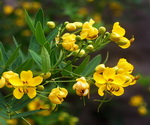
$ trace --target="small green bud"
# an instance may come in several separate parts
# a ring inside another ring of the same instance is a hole
[[[99,33],[102,34],[106,32],[106,28],[102,26],[99,28]]]
[[[69,22],[67,21],[65,21],[64,23],[65,27]]]
[[[94,42],[90,40],[89,39],[88,44],[92,44]]]
[[[92,51],[94,49],[93,45],[90,44],[90,46],[89,44],[86,48],[87,50]]]
[[[81,36],[79,35],[77,35],[76,38],[77,41],[80,41],[81,40]]]
[[[55,28],[55,23],[52,21],[48,21],[47,24],[48,27],[52,29]]]
[[[40,91],[44,90],[44,86],[42,85],[38,85],[36,89],[39,91]]]
[[[77,53],[79,57],[83,57],[85,54],[85,50],[83,49],[79,50],[79,49],[75,51],[76,55]],[[79,53],[79,51],[80,51],[80,52]]]

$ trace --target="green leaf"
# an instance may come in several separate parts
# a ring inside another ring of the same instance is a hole
[[[31,99],[27,97],[25,97],[19,100],[15,99],[12,101],[13,106],[12,104],[12,109],[11,107],[10,111],[17,111],[23,108],[35,98]],[[15,103],[13,105],[13,103],[14,101]]]
[[[2,52],[0,48],[0,62],[3,62],[4,64]]]
[[[0,112],[0,116],[5,117],[3,118],[9,119],[9,117],[5,114]]]
[[[39,51],[41,47],[37,42],[35,36],[32,36],[29,44],[29,50],[36,51],[34,52],[39,52]]]
[[[40,21],[42,27],[43,27],[44,21],[44,14],[42,9],[40,8],[36,14],[35,19],[35,23],[34,24],[36,27],[37,22]]]
[[[41,55],[42,63],[42,69],[44,73],[46,73],[50,71],[51,65],[50,60],[50,56],[46,48],[44,47],[42,47]]]
[[[16,68],[15,71],[16,72],[20,73],[20,72],[24,70],[28,70],[32,68],[33,64],[33,59],[29,59],[27,60]]]
[[[87,56],[82,62],[73,72],[77,74],[81,74],[89,61],[90,57],[91,56]]]
[[[24,61],[24,55],[20,48],[19,49],[19,54],[23,61]],[[13,35],[13,40],[15,44],[16,48],[17,47],[19,46],[17,41]]]
[[[92,59],[87,65],[81,74],[84,76],[86,76],[91,75],[91,74],[95,69],[95,68],[99,63],[100,65],[101,59],[101,55],[98,55]]]
[[[43,29],[42,30],[42,26],[39,20],[36,25],[36,29],[35,36],[38,43],[42,46],[44,46],[44,45],[46,42],[46,40]]]
[[[72,65],[70,60],[68,60],[68,61],[64,67],[66,67],[65,70],[62,71],[62,75],[65,76],[70,75],[70,72],[72,72]],[[68,71],[65,71],[66,70]]]
[[[8,59],[8,55],[7,57],[6,51],[2,43],[0,41],[0,47],[3,57],[4,62],[6,62]]]
[[[5,65],[5,68],[9,67],[13,62],[14,61],[16,60],[19,55],[18,51],[19,51],[20,46],[18,46],[13,52],[7,61]]]
[[[33,59],[39,67],[41,70],[42,68],[42,62],[41,64],[42,61],[41,56],[35,52],[31,50],[29,50],[30,53]]]
[[[35,110],[22,113],[17,114],[11,117],[12,118],[19,118],[27,116],[32,115],[36,113],[40,112],[47,109],[38,109],[40,110]]]
[[[35,29],[32,21],[27,11],[25,9],[25,19],[29,26],[33,34],[35,34]]]
[[[6,101],[3,95],[0,93],[0,108],[4,109],[2,110],[7,110],[6,107]]]
[[[6,119],[5,119],[1,117],[0,118],[0,125],[9,125],[6,123]],[[0,113],[0,115],[1,115],[1,114]]]

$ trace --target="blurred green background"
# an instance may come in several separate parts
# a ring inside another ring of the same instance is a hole
[[[13,42],[12,36],[14,36],[23,46],[28,46],[31,34],[30,30],[25,21],[24,16],[24,8],[28,11],[31,16],[35,16],[36,13],[39,8],[43,8],[46,18],[45,23],[49,20],[53,20],[57,24],[67,21],[71,22],[78,21],[84,22],[91,18],[95,20],[97,28],[102,25],[106,27],[108,31],[111,31],[111,28],[114,22],[119,21],[121,26],[127,30],[126,35],[129,39],[134,34],[135,40],[130,48],[123,50],[117,46],[115,44],[111,43],[105,48],[99,52],[94,53],[90,54],[93,56],[97,53],[101,53],[103,58],[105,58],[107,52],[109,51],[109,57],[108,61],[106,65],[113,66],[117,63],[118,59],[122,57],[127,58],[127,60],[135,66],[135,74],[140,74],[141,78],[136,85],[129,87],[125,90],[125,94],[120,97],[114,97],[110,102],[104,103],[100,109],[100,113],[97,113],[98,102],[93,102],[93,100],[98,98],[103,99],[96,94],[91,94],[90,100],[86,100],[86,104],[84,107],[83,102],[80,98],[75,95],[69,95],[68,99],[66,104],[62,105],[61,111],[56,112],[49,116],[38,116],[38,118],[31,116],[33,124],[40,125],[45,125],[44,121],[48,119],[54,121],[55,118],[57,122],[50,122],[46,125],[62,125],[92,125],[90,124],[97,125],[142,125],[150,125],[150,121],[149,117],[150,111],[150,69],[150,55],[149,57],[150,49],[150,9],[150,0],[83,0],[19,0],[0,0],[0,40],[6,47],[8,49],[12,46]],[[141,104],[144,108],[142,109],[129,103],[132,98],[130,98],[137,95],[140,95],[142,99]],[[70,118],[74,118],[75,122],[68,122]],[[26,51],[26,47],[22,49]],[[59,118],[59,116],[63,116],[63,118]],[[11,125],[15,125],[13,121],[13,124],[9,123]],[[3,120],[0,116],[1,122]],[[68,114],[63,113],[67,112]]]

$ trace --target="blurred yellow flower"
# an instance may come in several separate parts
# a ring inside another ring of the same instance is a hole
[[[82,27],[82,31],[80,33],[81,39],[85,39],[89,40],[96,39],[98,36],[98,29],[96,29],[96,28],[92,26],[95,22],[94,20],[90,19],[90,21],[89,22],[85,22]]]
[[[21,33],[23,37],[24,36],[27,37],[32,35],[31,31],[26,29],[27,30],[23,30]]]
[[[142,96],[140,95],[134,95],[136,96],[132,96],[130,99],[129,103],[132,107],[133,106],[137,107],[143,104],[144,100]]]
[[[16,97],[14,98],[21,99],[25,93],[26,94],[31,98],[31,99],[35,97],[36,95],[36,86],[42,83],[43,79],[41,76],[37,76],[33,78],[33,74],[32,71],[28,70],[29,71],[22,71],[20,74],[20,79],[19,76],[16,76],[9,78],[10,83],[14,86],[15,90],[14,88],[13,95]]]
[[[138,109],[138,113],[141,115],[146,115],[148,112],[147,108],[144,106],[139,106]]]
[[[15,25],[19,26],[20,27],[26,26],[24,25],[26,24],[24,19],[22,18],[17,18],[15,21]]]
[[[76,81],[78,82],[73,85],[73,90],[76,90],[77,95],[82,96],[87,96],[89,93],[89,87],[90,87],[85,78],[83,77],[76,79]]]
[[[31,112],[33,110],[44,109],[48,109],[40,112],[37,113],[44,116],[48,116],[50,114],[51,110],[50,111],[51,108],[49,104],[45,104],[43,100],[39,98],[37,98],[35,99],[28,104],[28,108]]]
[[[7,125],[17,125],[18,124],[18,120],[16,119],[7,119],[6,121]]]
[[[64,101],[64,97],[65,99],[68,93],[68,91],[64,88],[58,88],[60,87],[56,88],[52,89],[52,90],[49,95],[50,96],[48,96],[50,101],[55,104],[60,104]]]
[[[66,33],[61,37],[63,40],[62,45],[66,50],[70,51],[74,51],[78,49],[78,45],[76,43],[75,45],[76,39],[76,35],[74,34]]]
[[[12,13],[13,13],[14,9],[14,7],[10,5],[5,5],[3,8],[3,10],[4,14],[9,15]]]
[[[78,12],[80,15],[84,16],[88,14],[88,9],[84,7],[82,8],[80,8]]]
[[[34,1],[35,2],[24,2],[22,3],[22,7],[27,10],[38,10],[41,6],[42,5],[38,2]]]
[[[101,14],[97,13],[96,13],[93,18],[96,23],[98,23],[102,21],[102,19]]]

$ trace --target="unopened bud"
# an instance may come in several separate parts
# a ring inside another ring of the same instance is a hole
[[[105,65],[103,64],[99,64],[95,69],[96,72],[102,73],[105,69]]]
[[[82,49],[80,50],[79,49],[75,51],[78,54],[79,57],[81,57],[85,55],[85,50]],[[79,52],[80,51],[80,52]]]
[[[81,28],[83,24],[80,22],[74,22],[74,24],[75,24],[77,28]]]
[[[76,38],[77,41],[80,41],[81,40],[81,36],[79,35],[77,35]]]
[[[127,38],[123,37],[121,37],[119,41],[115,42],[119,45],[126,45],[129,41]]]
[[[89,39],[88,44],[92,44],[94,42],[90,40]]]
[[[55,23],[52,21],[48,21],[47,24],[48,27],[52,29],[55,28]]]
[[[40,74],[41,77],[43,77],[43,79],[47,79],[51,76],[51,72],[47,72],[45,75],[44,73]]]
[[[89,44],[86,48],[87,50],[92,51],[94,49],[93,45],[90,44],[90,46]]]
[[[120,35],[119,35],[115,33],[111,33],[110,38],[112,41],[118,42],[120,39]]]
[[[40,91],[44,90],[44,86],[42,85],[38,85],[36,89],[39,91]]]
[[[102,26],[99,28],[99,33],[102,34],[106,32],[106,28]]]
[[[130,40],[131,44],[135,39],[134,36],[132,36],[132,38]]]
[[[76,25],[73,23],[69,23],[66,25],[66,29],[69,31],[73,31],[76,30]]]

